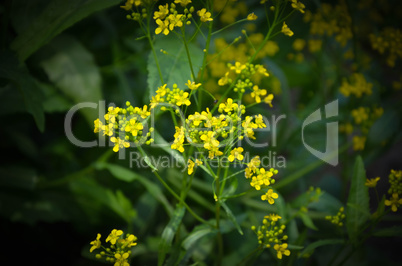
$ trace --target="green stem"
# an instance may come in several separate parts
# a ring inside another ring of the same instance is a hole
[[[196,78],[192,63],[190,54],[186,38],[185,37],[185,31],[184,27],[181,27],[182,34],[182,38],[185,48],[189,64],[192,76],[192,79],[195,80]]]
[[[200,81],[201,85],[203,82],[203,80],[206,67],[207,60],[207,56],[209,52],[210,45],[212,33],[212,28],[213,24],[211,20],[208,25],[208,35],[206,43],[206,48],[205,46],[203,61],[201,70]],[[202,103],[203,97],[202,99],[203,94],[201,90],[198,90],[198,100],[199,104],[198,107],[198,111],[200,112],[202,107]]]

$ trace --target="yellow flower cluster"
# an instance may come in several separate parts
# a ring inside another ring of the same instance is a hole
[[[154,141],[150,136],[154,128],[150,127],[148,132],[144,132],[144,125],[147,124],[148,117],[150,116],[150,111],[147,105],[144,105],[143,108],[135,107],[131,106],[130,102],[126,102],[127,108],[113,107],[112,106],[108,108],[108,112],[104,116],[104,123],[99,118],[94,121],[94,132],[109,136],[114,145],[113,151],[117,152],[122,148],[126,148],[130,147],[130,142],[136,145],[140,145],[144,143],[148,145]]]
[[[171,105],[180,106],[184,105],[189,106],[191,103],[189,99],[190,94],[178,88],[177,84],[173,84],[173,89],[167,88],[167,84],[163,84],[165,85],[159,87],[156,92],[156,95],[151,98],[150,108],[152,109],[154,108],[158,105],[162,103],[170,104]],[[190,83],[187,83],[190,89],[195,85],[189,81],[188,82]],[[161,110],[166,110],[166,106],[162,106]]]
[[[93,245],[90,249],[91,254],[94,250],[102,248],[104,250],[96,255],[96,258],[100,259],[104,258],[107,262],[114,263],[115,266],[130,266],[128,259],[131,253],[131,248],[137,245],[136,240],[137,242],[137,237],[132,234],[126,234],[126,238],[122,237],[123,235],[123,231],[121,230],[113,229],[104,242],[110,242],[110,248],[103,247],[100,239],[102,234],[97,234],[97,238],[89,244]]]
[[[318,8],[316,14],[306,10],[304,17],[304,21],[310,23],[310,34],[319,36],[323,36],[325,35],[329,37],[334,36],[336,41],[343,47],[345,47],[348,41],[353,37],[352,32],[352,20],[347,7],[345,1],[339,1],[339,4],[333,6],[327,3],[321,3],[320,8]]]
[[[402,33],[400,29],[394,28],[386,28],[377,35],[371,34],[369,35],[372,48],[377,51],[381,54],[387,54],[386,63],[387,61],[388,66],[393,67],[395,66],[395,62],[398,58],[402,58]]]
[[[339,90],[345,97],[349,97],[351,94],[357,96],[355,97],[360,98],[363,94],[370,95],[371,95],[372,91],[372,88],[373,84],[366,81],[366,80],[363,74],[359,73],[354,73],[352,76],[347,79],[345,78],[343,79],[342,84]]]
[[[380,179],[380,177],[375,177],[377,178],[368,179],[367,177],[365,184],[365,186],[369,187],[374,188],[376,187],[378,182]]]
[[[384,111],[383,108],[379,107],[367,108],[369,107],[359,107],[351,111],[351,116],[353,119],[353,124],[349,122],[341,125],[340,127],[340,131],[345,133],[349,135],[353,133],[355,126],[359,131],[358,135],[353,136],[353,149],[356,151],[360,150],[364,150],[367,135],[371,127],[377,119],[381,117]]]
[[[282,217],[276,214],[271,214],[264,217],[262,221],[262,225],[257,228],[255,225],[250,228],[256,233],[258,240],[259,245],[263,248],[271,248],[272,246],[276,250],[278,259],[282,259],[283,255],[288,256],[290,255],[290,251],[288,249],[288,244],[283,242],[288,239],[288,235],[283,235],[286,225],[276,226],[276,224]]]
[[[396,212],[399,206],[402,205],[402,198],[399,197],[402,195],[402,171],[391,170],[388,180],[389,180],[390,187],[387,193],[391,195],[391,198],[384,201],[386,206],[391,206],[392,212]]]
[[[195,166],[199,166],[203,164],[201,160],[197,159],[195,159],[195,163],[193,160],[189,159],[188,158],[188,163],[187,167],[188,171],[188,175],[190,175],[194,172],[194,168]]]
[[[163,5],[159,5],[159,10],[154,12],[153,18],[158,26],[155,30],[155,34],[163,33],[164,35],[168,35],[172,31],[173,31],[175,27],[181,27],[185,24],[191,24],[192,13],[194,12],[194,7],[187,8],[186,6],[192,1],[176,1],[174,3],[168,4]],[[179,4],[184,8],[181,14],[177,11],[175,3]]]
[[[237,61],[234,65],[228,63],[229,69],[224,75],[218,82],[218,86],[224,86],[233,82],[236,76],[238,77],[235,85],[234,86],[234,92],[238,92],[242,95],[247,91],[245,90],[251,91],[250,95],[256,103],[260,103],[263,101],[268,104],[272,107],[273,94],[268,94],[267,89],[262,89],[257,85],[252,82],[255,80],[254,76],[257,75],[268,77],[269,75],[266,69],[263,65],[257,64],[256,65],[247,63],[243,64]]]
[[[336,215],[332,216],[326,216],[325,219],[331,221],[331,223],[332,223],[341,227],[344,225],[343,222],[343,221],[345,218],[346,217],[344,213],[344,207],[341,207]]]

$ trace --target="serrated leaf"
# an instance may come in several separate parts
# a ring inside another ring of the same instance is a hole
[[[31,22],[25,22],[25,26],[19,28],[20,33],[15,40],[11,44],[11,48],[18,53],[17,54],[20,61],[24,61],[33,53],[63,31],[82,19],[95,12],[111,6],[116,5],[121,1],[119,0],[70,0],[68,1],[62,0],[49,1],[37,17],[33,17]]]
[[[366,180],[366,175],[364,165],[362,158],[359,155],[356,159],[353,172],[347,205],[346,214],[346,223],[347,229],[350,239],[354,242],[356,241],[361,227],[366,222],[369,217],[370,210],[369,209],[369,199],[368,188],[365,184]]]
[[[315,249],[321,246],[329,245],[344,244],[345,241],[342,239],[327,239],[325,240],[320,240],[312,243],[307,246],[299,255],[299,257],[302,257],[303,255],[312,253]]]
[[[158,260],[158,265],[162,265],[165,259],[166,255],[169,251],[172,245],[172,242],[175,235],[177,231],[178,230],[182,220],[185,213],[185,207],[183,206],[178,206],[175,210],[168,224],[164,229],[162,233],[161,240],[159,245]]]
[[[101,75],[92,55],[84,46],[73,37],[63,35],[54,39],[46,48],[52,55],[47,59],[43,60],[40,64],[43,68],[51,81],[55,84],[58,89],[75,103],[81,103],[85,102],[98,103],[102,99],[101,84]],[[81,108],[80,110],[91,125],[95,119],[98,115],[96,109],[90,108]]]
[[[168,88],[172,88],[173,84],[176,83],[178,87],[184,89],[188,80],[194,80],[191,76],[191,71],[185,47],[180,38],[178,38],[173,34],[167,36],[163,36],[155,41],[154,48],[157,54],[158,62],[164,81],[167,85]],[[158,87],[162,85],[158,69],[153,53],[150,53],[148,60],[148,86],[149,90],[148,97],[153,96]],[[203,58],[203,51],[197,46],[189,42],[188,46],[191,57],[192,65],[196,76],[201,66]],[[162,49],[167,52],[167,54],[158,52]]]

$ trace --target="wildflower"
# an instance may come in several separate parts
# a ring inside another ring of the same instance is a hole
[[[94,123],[94,133],[98,133],[102,127],[103,125],[101,121],[99,119],[99,118],[95,120]]]
[[[221,103],[219,106],[219,111],[220,109],[222,113],[222,110],[226,112],[227,113],[231,113],[229,112],[236,111],[238,109],[238,105],[237,103],[233,103],[233,99],[229,98],[228,98],[226,102],[227,103]]]
[[[238,74],[242,73],[240,72],[246,68],[246,65],[242,64],[239,62],[235,62],[235,65],[230,67],[231,70],[236,70],[234,71]]]
[[[217,134],[213,131],[207,131],[207,133],[202,135],[201,135],[200,139],[203,140],[204,144],[204,148],[208,150],[210,150],[215,147],[218,147],[219,145],[219,141],[215,139],[215,134]]]
[[[375,186],[376,188],[377,183],[380,179],[380,177],[375,177],[377,178],[367,179],[366,178],[365,186],[374,188]]]
[[[113,136],[114,130],[114,124],[112,123],[108,123],[110,124],[104,125],[101,126],[101,130],[104,132],[103,135],[112,136]]]
[[[184,130],[186,130],[182,127],[175,127],[176,131],[174,135],[175,140],[174,141],[172,145],[171,144],[171,149],[173,149],[178,150],[178,151],[183,153],[184,152],[184,148],[183,146],[185,135]]]
[[[148,106],[146,105],[144,105],[142,109],[137,107],[134,108],[134,112],[139,115],[140,115],[142,119],[144,119],[150,116],[150,111],[148,111]]]
[[[353,139],[353,149],[356,151],[360,150],[364,150],[365,145],[366,137],[362,136],[354,136]]]
[[[346,217],[344,213],[344,207],[341,207],[336,215],[332,216],[326,216],[325,219],[331,221],[331,223],[337,225],[341,227],[343,226],[343,222],[342,222],[345,218]]]
[[[133,136],[137,136],[139,132],[139,131],[143,130],[143,124],[135,119],[130,119],[129,124],[128,122],[125,128],[126,133],[127,132],[130,132]]]
[[[368,114],[369,113],[367,108],[361,107],[357,108],[359,109],[355,109],[351,111],[351,114],[354,118],[356,124],[361,124],[363,121],[368,120],[369,117]]]
[[[197,15],[201,18],[199,19],[203,22],[212,21],[214,20],[211,18],[211,13],[206,11],[206,9],[204,8],[200,9],[202,10],[197,11]]]
[[[229,81],[229,72],[226,72],[224,77],[223,77],[218,80],[218,84],[219,86],[223,86],[227,84]]]
[[[262,102],[261,101],[261,97],[259,96],[265,96],[267,93],[268,92],[264,89],[260,89],[258,85],[254,85],[253,88],[253,92],[251,93],[251,97],[255,98],[255,101],[258,103]]]
[[[123,247],[128,247],[130,248],[137,245],[137,243],[135,242],[137,239],[136,235],[130,234],[125,238],[127,239],[122,239],[121,242]]]
[[[171,32],[174,28],[175,27],[181,27],[183,26],[183,22],[182,19],[183,15],[182,14],[178,14],[174,15],[175,14],[170,14],[168,17],[169,25],[169,29]]]
[[[114,253],[116,254],[114,255],[116,259],[115,264],[113,265],[118,266],[130,266],[130,265],[127,260],[128,256],[129,258],[129,253],[126,252],[122,254],[118,253]]]
[[[89,243],[93,246],[90,249],[90,251],[92,254],[93,250],[100,248],[101,244],[100,237],[101,239],[101,234],[98,233],[97,236],[97,238],[93,241]]]
[[[259,128],[264,128],[266,127],[266,123],[265,125],[263,118],[261,114],[257,115],[255,117],[255,123],[258,127]]]
[[[215,157],[223,155],[223,151],[222,153],[217,146],[213,146],[215,147],[211,147],[209,150],[209,156],[207,156],[211,159],[213,159]]]
[[[264,216],[264,219],[268,219],[275,222],[279,220],[280,219],[282,219],[282,217],[277,214],[269,214],[268,216]]]
[[[265,194],[261,196],[261,200],[265,201],[266,199],[269,203],[270,204],[274,204],[274,199],[277,199],[278,198],[278,194],[273,192],[273,189],[269,189],[266,194]]]
[[[241,153],[243,152],[243,148],[241,147],[237,147],[239,148],[235,148],[231,151],[229,157],[228,155],[228,159],[231,163],[232,162],[236,159],[240,161],[242,161],[244,157]]]
[[[159,11],[155,11],[154,13],[154,17],[153,17],[156,21],[157,25],[158,23],[157,21],[158,19],[163,20],[169,13],[169,8],[167,3],[165,6],[161,5],[159,5]],[[157,32],[156,34],[158,34]],[[166,33],[165,35],[167,35]]]
[[[264,102],[268,104],[272,109],[273,105],[272,107],[272,101],[274,97],[274,96],[273,94],[269,94],[268,96],[264,98]]]
[[[194,168],[195,164],[191,159],[188,159],[188,167],[187,165],[188,169],[188,175],[190,175],[194,172]]]
[[[297,51],[302,51],[306,44],[306,41],[303,39],[299,39],[299,38],[295,40],[292,45],[293,49]]]
[[[202,83],[197,83],[197,84],[193,81],[192,83],[189,79],[188,82],[189,83],[184,84],[191,90],[197,90],[199,86],[200,88],[201,84]]]
[[[290,29],[285,22],[283,22],[282,31],[282,33],[290,37],[293,36],[294,33]]]
[[[105,120],[109,121],[111,123],[115,123],[116,121],[116,116],[117,118],[119,111],[120,113],[120,108],[118,107],[115,108],[111,106],[108,109],[108,113],[104,115]]]
[[[188,92],[183,92],[185,93],[176,94],[174,98],[175,98],[176,102],[177,107],[178,106],[185,105],[189,106],[191,103],[188,98],[189,94]]]
[[[305,5],[297,0],[292,0],[292,4],[291,4],[293,8],[301,12],[301,13],[305,13],[305,11],[303,10],[305,7]]]
[[[161,19],[157,19],[156,22],[157,25],[158,23],[158,27],[155,30],[155,34],[158,34],[163,33],[164,35],[168,35],[169,33],[169,21],[167,20],[162,21]]]
[[[395,212],[396,212],[398,208],[402,203],[402,197],[400,200],[398,193],[393,193],[391,198],[389,200],[385,200],[385,205],[387,206],[391,206],[392,211]]]
[[[114,245],[114,243],[115,245],[117,240],[123,233],[123,231],[121,230],[113,229],[111,233],[109,235],[106,240],[106,242],[107,242],[111,241],[109,242]]]
[[[250,13],[247,17],[247,20],[252,21],[257,19],[258,18],[254,13]]]
[[[126,148],[130,147],[130,143],[126,141],[119,138],[120,137],[115,138],[117,137],[113,137],[110,139],[114,144],[115,142],[115,145],[113,149],[114,152],[118,152],[120,148]]]
[[[277,252],[277,257],[278,259],[282,259],[282,255],[290,256],[288,255],[290,255],[290,251],[288,249],[287,251],[288,245],[289,244],[285,243],[280,245],[275,243],[274,248]]]

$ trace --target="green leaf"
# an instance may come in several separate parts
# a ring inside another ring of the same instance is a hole
[[[243,235],[243,231],[242,230],[231,210],[224,201],[220,201],[220,203],[223,208],[227,214],[230,220],[234,225],[239,233],[239,234]]]
[[[98,162],[94,165],[97,170],[101,170],[105,169],[109,170],[112,175],[116,178],[127,182],[131,182],[135,180],[139,181],[147,190],[152,196],[162,204],[169,215],[172,215],[173,211],[172,207],[164,195],[162,191],[159,186],[154,183],[147,178],[119,165],[102,162]]]
[[[182,247],[186,250],[188,250],[191,248],[202,238],[209,235],[213,235],[217,234],[218,231],[210,226],[206,225],[199,225],[201,226],[196,226],[190,234],[186,237],[182,243]]]
[[[307,214],[303,212],[299,212],[299,215],[304,225],[309,228],[314,230],[318,230],[318,229],[314,224],[312,220]]]
[[[185,207],[183,206],[177,206],[168,224],[162,232],[161,241],[159,245],[158,260],[158,265],[162,265],[165,259],[166,255],[169,251],[172,245],[172,242],[175,235],[180,226],[182,220],[185,213]]]
[[[82,44],[72,37],[68,36],[59,36],[50,43],[46,48],[51,54],[49,58],[42,61],[41,65],[51,81],[55,84],[58,89],[73,101],[76,103],[91,102],[98,103],[102,99],[101,84],[101,76],[98,68],[96,65],[92,55]],[[81,108],[80,110],[86,118],[91,125],[98,114],[97,110],[92,108]]]
[[[368,188],[369,187],[365,186],[366,176],[364,165],[362,158],[359,155],[356,159],[353,172],[347,205],[346,214],[346,223],[347,229],[350,239],[354,242],[356,241],[361,227],[365,223],[369,216],[366,214],[370,214],[369,205],[369,199]]]
[[[299,257],[301,257],[306,254],[310,254],[317,248],[321,246],[330,245],[335,245],[344,244],[345,241],[342,239],[328,239],[324,240],[320,240],[312,243],[307,246],[299,255]]]
[[[82,19],[95,12],[117,4],[121,1],[119,0],[71,0],[67,1],[63,0],[54,0],[48,2],[47,6],[45,6],[38,16],[31,18],[31,22],[26,22],[24,27],[19,27],[21,32],[13,42],[12,41],[11,48],[18,53],[17,54],[20,61],[24,61],[33,53],[63,31]],[[20,16],[24,16],[23,12]]]
[[[158,57],[158,61],[163,78],[168,88],[172,88],[173,84],[176,83],[178,87],[184,89],[188,80],[194,80],[191,76],[191,71],[188,59],[184,45],[180,38],[178,38],[173,34],[166,36],[162,36],[155,41],[154,48]],[[159,86],[163,85],[161,82],[156,62],[153,53],[150,53],[148,60],[148,83],[149,93],[148,97],[155,95],[155,92]],[[196,76],[202,64],[203,56],[203,52],[197,45],[190,43],[188,45],[189,52],[191,56],[191,62]],[[160,52],[161,48],[168,53],[166,54]]]
[[[18,104],[25,105],[25,110],[33,116],[37,126],[40,131],[43,132],[45,127],[45,118],[42,104],[43,98],[42,92],[37,85],[36,82],[24,67],[19,65],[18,60],[10,53],[5,52],[0,54],[0,77],[12,82],[12,84],[16,86],[22,96],[23,103],[14,102],[13,104],[18,105]],[[2,90],[2,92],[6,92],[8,90]]]

